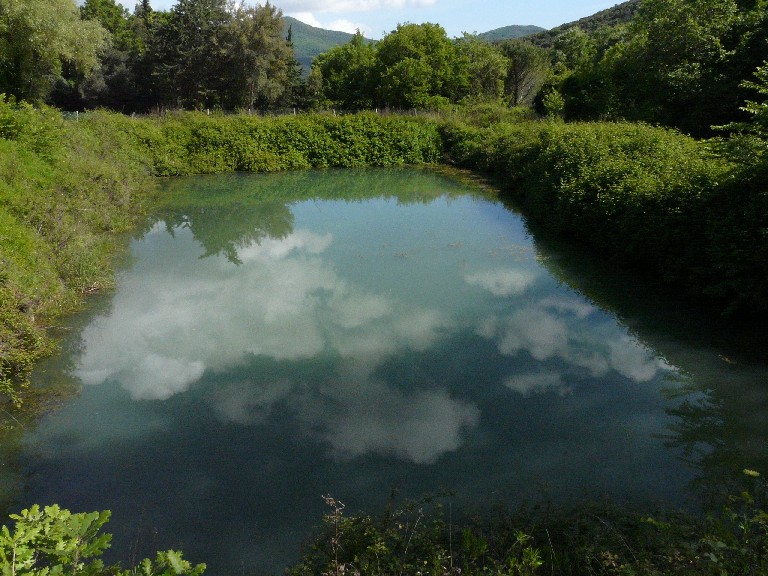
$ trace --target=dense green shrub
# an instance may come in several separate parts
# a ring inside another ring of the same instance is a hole
[[[201,113],[187,112],[157,118],[117,120],[115,126],[148,155],[154,174],[160,176],[187,174],[223,173],[232,171],[267,172],[296,169],[434,163],[441,159],[441,140],[435,123],[420,118],[384,117],[371,113],[348,116],[306,115],[266,118],[254,116],[211,116]]]
[[[195,566],[183,559],[181,552],[170,550],[158,553],[155,560],[144,559],[134,568],[124,570],[117,566],[105,567],[100,557],[110,544],[111,535],[100,532],[111,516],[109,511],[74,514],[56,505],[41,508],[36,504],[18,514],[10,515],[15,525],[11,528],[4,525],[0,528],[0,570],[4,575],[35,576],[79,575],[150,576],[200,576],[206,567],[203,563]]]

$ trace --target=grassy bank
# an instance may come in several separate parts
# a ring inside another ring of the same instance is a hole
[[[343,504],[327,496],[329,508],[321,527],[299,563],[288,571],[288,576],[418,574],[434,576],[483,575],[525,576],[544,575],[573,576],[689,576],[764,575],[768,569],[768,516],[765,512],[766,483],[755,471],[745,470],[732,495],[707,516],[669,511],[634,510],[604,502],[580,505],[573,509],[544,505],[513,510],[502,507],[477,511],[464,515],[451,511],[449,498],[428,498],[416,503],[392,504],[378,514],[346,513]]]
[[[77,123],[65,122],[57,111],[14,104],[0,97],[0,390],[5,399],[19,405],[30,368],[35,360],[51,349],[45,329],[61,315],[78,308],[84,294],[109,287],[112,283],[111,267],[116,235],[132,226],[153,184],[147,167],[134,155],[126,154],[129,148],[121,132],[96,133]]]

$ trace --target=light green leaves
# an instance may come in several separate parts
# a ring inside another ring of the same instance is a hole
[[[68,64],[87,75],[98,65],[98,58],[107,41],[107,33],[96,21],[84,21],[80,19],[80,13],[74,0],[0,0],[0,91],[31,101],[41,101],[48,95],[56,78],[61,75],[64,65]]]
[[[101,528],[109,521],[110,511],[73,513],[56,505],[41,508],[38,504],[9,517],[16,522],[13,530],[4,525],[0,529],[0,576],[57,576],[61,575],[86,576],[110,573],[119,576],[200,576],[205,570],[205,564],[194,565],[183,559],[181,552],[171,550],[158,553],[155,560],[143,559],[136,568],[125,570],[115,566],[106,571],[102,561],[98,557],[110,546],[111,534],[101,533]]]

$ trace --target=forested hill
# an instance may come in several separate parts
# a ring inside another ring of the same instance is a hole
[[[528,38],[535,44],[545,48],[549,48],[553,47],[555,39],[557,36],[569,28],[578,27],[586,32],[591,33],[602,27],[610,27],[629,22],[633,18],[641,4],[642,0],[629,0],[612,7],[601,11],[573,22],[563,24],[554,28],[533,34]]]
[[[320,54],[326,52],[333,47],[347,43],[352,39],[353,34],[314,27],[291,17],[283,16],[286,37],[290,33],[296,59],[305,71],[308,71],[314,58]]]
[[[538,26],[530,25],[511,25],[492,30],[490,31],[478,34],[479,37],[487,41],[491,42],[519,38],[531,35],[540,32],[546,32],[546,29]]]
[[[346,44],[352,39],[353,34],[314,27],[289,16],[283,16],[286,38],[290,32],[296,58],[304,70],[308,72],[315,57],[338,45]],[[531,25],[511,25],[478,34],[480,38],[490,42],[519,38],[546,31],[543,27]]]

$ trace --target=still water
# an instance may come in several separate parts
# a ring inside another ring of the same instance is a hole
[[[691,338],[691,317],[676,304],[663,304],[641,281],[613,286],[613,298],[603,295],[604,262],[576,268],[575,257],[532,238],[520,216],[479,188],[426,170],[388,169],[173,179],[166,187],[163,204],[130,243],[130,259],[119,273],[117,291],[94,301],[91,311],[74,319],[61,355],[42,365],[35,378],[39,387],[73,386],[80,390],[26,434],[21,443],[19,505],[56,502],[73,510],[112,509],[113,559],[127,564],[158,549],[181,548],[191,560],[208,562],[210,575],[279,571],[297,558],[299,547],[324,514],[322,495],[330,494],[354,510],[377,511],[395,489],[402,498],[449,492],[457,509],[545,500],[570,504],[595,498],[646,505],[682,505],[690,501],[690,487],[724,469],[764,463],[765,365],[759,351],[739,357],[745,348],[704,320]]]

